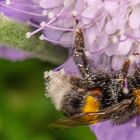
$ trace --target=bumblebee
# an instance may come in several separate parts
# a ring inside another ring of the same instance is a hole
[[[51,99],[55,106],[57,110],[64,112],[64,114],[67,116],[64,118],[54,122],[50,126],[57,128],[66,128],[83,125],[95,124],[102,121],[111,120],[112,123],[116,125],[122,124],[126,122],[140,113],[140,69],[139,65],[132,64],[133,59],[137,53],[133,54],[126,59],[120,71],[105,71],[97,69],[93,69],[89,60],[85,52],[84,38],[82,30],[78,27],[76,30],[75,41],[73,49],[73,59],[80,73],[80,76],[71,75],[66,73],[63,69],[56,71],[45,72],[46,88],[47,94]],[[129,68],[130,70],[130,65],[133,65],[134,71],[132,74],[128,74]]]

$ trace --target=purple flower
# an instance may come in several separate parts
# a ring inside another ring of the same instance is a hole
[[[86,43],[86,48],[90,57],[95,61],[94,65],[106,69],[110,69],[119,70],[124,62],[125,57],[134,53],[139,52],[139,38],[140,40],[139,31],[139,27],[140,23],[139,18],[140,11],[139,4],[139,0],[118,0],[114,1],[90,0],[78,0],[76,3],[74,0],[70,1],[66,0],[61,0],[57,2],[41,0],[35,1],[22,1],[22,3],[17,0],[13,0],[9,5],[5,4],[5,1],[1,1],[1,11],[5,14],[24,21],[29,24],[37,28],[35,31],[26,33],[27,38],[28,38],[40,31],[42,31],[42,35],[40,37],[41,40],[44,40],[70,48],[73,44],[74,34],[74,28],[75,21],[74,17],[79,20],[84,31]],[[138,55],[136,62],[137,64],[139,61],[139,57]],[[96,57],[96,59],[93,58]]]
[[[117,140],[115,139],[122,140],[138,140],[139,138],[140,122],[140,117],[138,117],[122,125],[114,126],[108,121],[101,123],[100,123],[95,126],[90,126],[91,130],[95,132],[98,140],[105,140],[103,139],[110,140]]]
[[[32,26],[36,28],[34,32],[27,32],[26,37],[29,38],[38,32],[41,31],[40,39],[48,41],[54,44],[61,45],[67,48],[71,51],[71,48],[73,45],[75,27],[75,19],[78,19],[81,27],[84,33],[85,42],[87,55],[93,62],[95,67],[106,70],[120,70],[125,59],[129,57],[133,59],[133,63],[138,64],[140,61],[140,56],[132,57],[133,53],[140,53],[140,17],[140,0],[76,0],[61,0],[57,1],[43,0],[34,0],[30,1],[26,0],[21,0],[20,2],[17,0],[7,0],[6,2],[1,0],[0,3],[1,7],[1,11],[6,15],[17,19],[27,23]],[[90,127],[96,134],[98,139],[101,140],[103,139],[108,140],[116,139],[123,140],[135,140],[139,139],[139,117],[137,117],[133,120],[131,120],[125,124],[118,126],[112,126],[109,121],[101,123]],[[68,73],[78,73],[75,65],[71,57],[63,64],[59,68],[64,67]]]
[[[29,58],[27,59],[31,58],[31,57],[30,53],[29,53],[19,50],[11,48],[4,47],[0,47],[0,58],[2,58],[13,61],[13,62],[19,60],[23,60]]]

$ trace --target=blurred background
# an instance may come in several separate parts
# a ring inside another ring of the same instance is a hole
[[[45,97],[45,89],[43,75],[44,71],[53,69],[58,66],[49,63],[43,62],[33,59],[32,60],[28,60],[21,62],[10,62],[6,60],[0,60],[0,140],[95,140],[95,136],[87,126],[81,127],[64,130],[57,131],[55,130],[51,130],[47,128],[47,124],[52,121],[61,117],[62,115],[60,112],[56,111],[52,104],[50,100]]]

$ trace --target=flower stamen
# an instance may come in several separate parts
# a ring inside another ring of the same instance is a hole
[[[26,33],[26,38],[30,38],[31,37],[31,33],[29,32]]]
[[[43,23],[40,24],[43,24],[43,25],[34,31],[30,33],[32,35],[30,37],[42,30],[47,26],[45,25],[49,25],[53,23],[57,18],[61,16],[61,15],[65,9],[64,7],[57,15],[56,14],[54,18],[53,16],[53,19],[51,16],[53,15],[50,15],[50,19],[51,17],[52,19],[49,21],[44,25],[44,21]],[[48,15],[49,16],[49,12]]]
[[[46,41],[55,43],[60,44],[62,43],[71,44],[71,41],[65,41],[53,40],[48,38],[42,34],[39,38],[41,40],[46,40]]]
[[[37,29],[32,32],[28,32],[26,33],[26,37],[29,38],[37,33],[43,29],[45,28],[43,27],[41,27]]]
[[[57,30],[64,31],[74,31],[76,29],[70,28],[65,28],[53,26],[49,24],[44,21],[42,21],[40,25],[41,26],[46,27]]]
[[[77,11],[75,10],[74,9],[71,13],[74,18],[76,18],[78,15]]]

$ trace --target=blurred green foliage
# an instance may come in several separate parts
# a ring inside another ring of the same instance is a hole
[[[41,62],[37,60],[27,60],[23,62],[18,62],[14,63],[4,60],[0,60],[0,140],[95,140],[95,136],[91,132],[88,127],[82,127],[69,129],[61,131],[51,130],[47,128],[47,124],[52,121],[60,117],[62,114],[55,110],[50,100],[44,96],[45,92],[45,88],[44,84],[43,71],[52,69],[57,66],[47,63]]]

